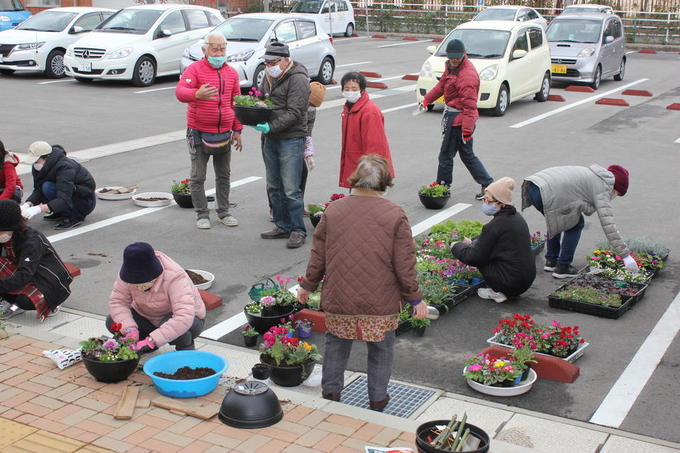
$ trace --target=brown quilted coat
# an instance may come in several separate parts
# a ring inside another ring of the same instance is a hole
[[[322,290],[321,308],[328,313],[348,315],[393,315],[399,312],[404,301],[416,301],[422,298],[417,281],[415,269],[415,249],[408,220],[403,210],[397,205],[381,197],[352,195],[330,203],[315,230],[310,260],[301,286],[308,291],[314,291],[325,273],[326,277]]]

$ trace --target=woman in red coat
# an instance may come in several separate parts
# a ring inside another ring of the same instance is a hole
[[[10,199],[20,203],[23,195],[23,186],[19,177],[16,171],[16,168],[19,163],[19,158],[5,149],[4,145],[0,140],[0,164],[2,167],[0,170],[0,200]]]
[[[366,78],[358,72],[349,72],[341,78],[342,95],[346,100],[342,114],[342,146],[339,185],[340,187],[351,188],[348,179],[356,168],[359,160],[364,154],[377,154],[386,158],[389,163],[391,176],[395,177],[389,146],[384,127],[384,117],[378,106],[371,101],[366,90]]]

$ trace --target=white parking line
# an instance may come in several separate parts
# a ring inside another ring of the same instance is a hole
[[[361,62],[349,63],[336,66],[336,69],[350,66],[355,66],[359,65],[368,64],[372,63],[372,61],[363,61]]]
[[[382,111],[383,114],[388,113],[399,110],[408,108],[412,108],[418,105],[418,103],[411,103],[409,104],[408,104],[383,110]]]
[[[367,39],[371,36],[359,36],[355,37],[350,37],[339,39],[334,39],[333,41],[333,45],[335,46],[339,44],[350,42],[356,40]]]
[[[146,208],[100,221],[78,228],[65,232],[52,235],[48,237],[49,241],[53,243],[112,225],[128,220],[159,211],[175,204],[174,201],[167,206],[152,208]],[[236,187],[262,179],[262,177],[251,176],[233,182],[229,185],[232,189]],[[214,188],[206,191],[206,195],[212,195],[216,192]]]
[[[632,51],[628,51],[624,53],[627,55],[633,53],[634,53],[638,52],[634,50]]]
[[[200,336],[208,339],[217,340],[222,337],[239,328],[247,322],[245,315],[242,311],[237,314],[203,331]],[[424,232],[434,225],[441,222],[471,206],[470,204],[464,203],[457,203],[457,204],[419,223],[412,227],[412,235],[415,236]],[[288,289],[296,295],[297,284],[293,287]]]
[[[520,128],[534,123],[570,109],[617,92],[646,81],[650,79],[647,78],[643,78],[638,80],[616,88],[584,99],[561,107],[556,109],[529,119],[528,120],[509,126],[512,128]]]
[[[674,143],[680,143],[680,138],[679,138],[675,140]]]
[[[374,100],[382,98],[401,94],[405,92],[414,91],[416,86],[417,85],[413,84],[385,90],[377,92],[372,92],[370,96],[371,100]],[[317,110],[323,110],[332,108],[344,105],[346,101],[344,98],[340,98],[329,101],[325,101]]]
[[[647,383],[656,369],[663,356],[680,329],[680,293],[678,293],[672,302],[638,350],[590,420],[593,423],[617,428],[621,425]]]
[[[377,46],[379,48],[384,48],[391,47],[408,45],[421,43],[432,42],[431,40],[421,40],[417,41],[409,41],[401,43],[392,44]]]
[[[41,82],[37,83],[40,85],[50,84],[57,83],[69,82],[73,82],[76,80],[72,78],[65,78],[67,79],[62,79],[58,80]]]
[[[133,92],[136,94],[140,94],[152,92],[168,90],[177,88],[174,86],[170,86],[172,87],[167,87],[151,89],[136,91]]]

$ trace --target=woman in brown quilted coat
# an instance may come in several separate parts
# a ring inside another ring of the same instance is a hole
[[[361,158],[355,171],[349,178],[352,189],[350,196],[335,201],[329,205],[315,230],[310,260],[297,297],[303,304],[325,276],[320,305],[326,314],[325,354],[322,379],[323,398],[339,401],[344,384],[343,379],[353,340],[364,340],[368,350],[367,367],[370,408],[381,412],[389,402],[389,396],[386,392],[392,369],[397,316],[405,302],[412,303],[415,317],[422,318],[427,315],[427,305],[422,301],[414,267],[416,262],[414,245],[408,220],[402,208],[383,197],[387,187],[393,186],[388,160],[372,153]]]

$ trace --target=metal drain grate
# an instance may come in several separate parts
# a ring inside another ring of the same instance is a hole
[[[435,394],[434,391],[397,383],[389,383],[387,391],[390,396],[390,401],[383,411],[386,414],[407,418],[413,414],[416,410]],[[361,376],[355,380],[343,389],[341,402],[353,406],[363,408],[369,408],[369,402],[367,390],[367,376]]]

